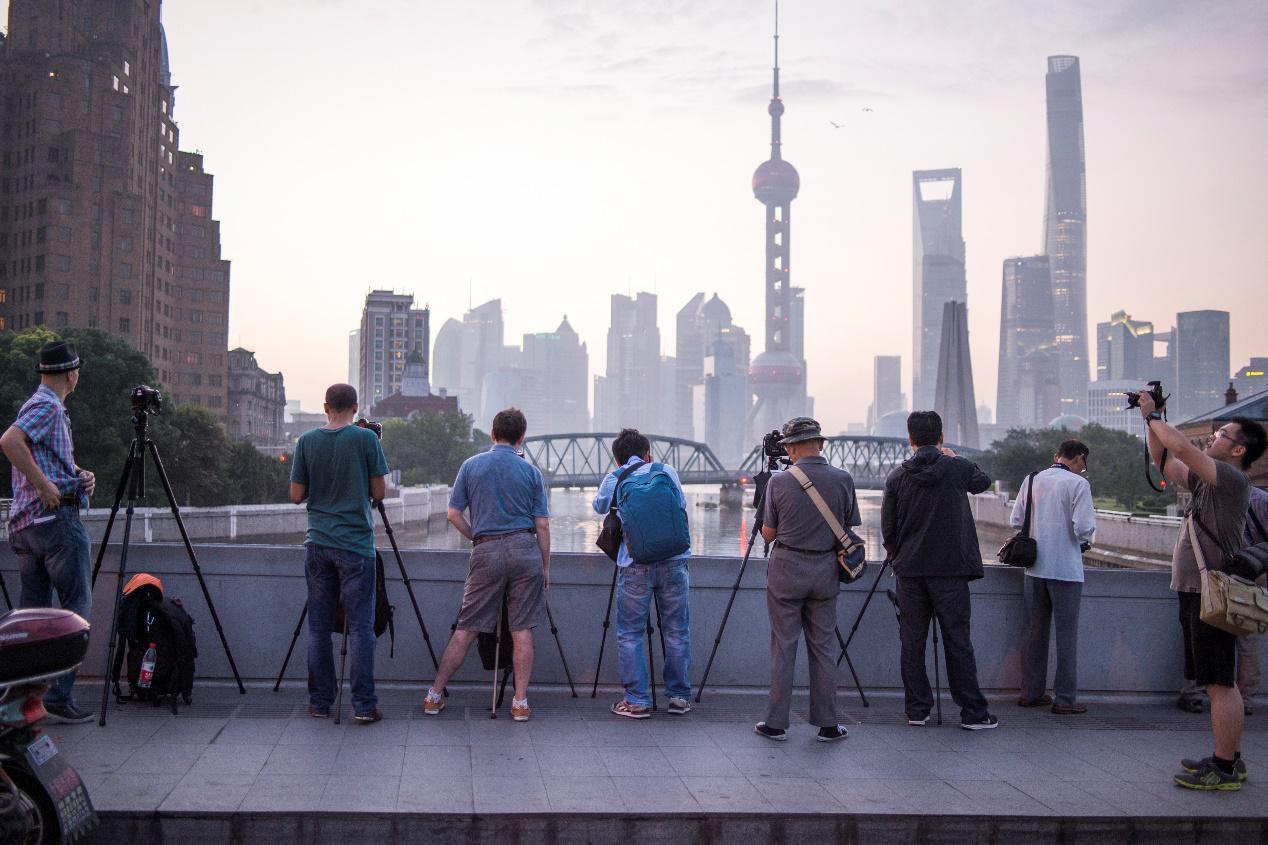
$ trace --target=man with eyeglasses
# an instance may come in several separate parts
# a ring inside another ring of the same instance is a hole
[[[1035,475],[1031,483],[1022,483],[1011,517],[1012,527],[1022,528],[1028,503],[1032,514],[1031,534],[1037,544],[1037,560],[1026,572],[1025,603],[1029,623],[1022,658],[1022,686],[1019,707],[1051,706],[1051,712],[1058,715],[1086,714],[1087,707],[1077,701],[1077,641],[1081,595],[1084,578],[1082,551],[1087,548],[1095,530],[1095,516],[1089,482],[1084,476],[1090,451],[1085,444],[1072,438],[1061,443],[1053,457],[1053,465]],[[1046,694],[1050,629],[1056,627],[1057,663],[1052,696]]]
[[[1149,391],[1138,393],[1141,414],[1147,423],[1149,456],[1161,469],[1167,481],[1190,492],[1193,498],[1173,553],[1171,588],[1179,594],[1180,618],[1185,638],[1185,675],[1204,687],[1210,700],[1214,750],[1209,758],[1181,760],[1182,771],[1173,776],[1176,785],[1202,791],[1237,791],[1248,776],[1240,751],[1244,714],[1242,698],[1236,684],[1237,637],[1200,620],[1201,587],[1199,559],[1206,568],[1221,569],[1226,558],[1241,548],[1250,497],[1250,481],[1245,471],[1265,452],[1265,429],[1257,421],[1237,416],[1211,435],[1204,450],[1197,448],[1186,436],[1163,420]]]

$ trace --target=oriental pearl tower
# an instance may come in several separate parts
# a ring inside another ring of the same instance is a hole
[[[749,429],[754,441],[793,417],[807,413],[805,365],[794,350],[791,321],[793,300],[790,278],[790,205],[799,192],[800,178],[794,166],[783,159],[781,151],[781,119],[784,109],[779,90],[778,36],[778,7],[777,3],[774,42],[773,93],[768,109],[771,119],[771,156],[753,173],[752,184],[756,199],[765,206],[765,350],[752,362],[749,372],[750,388],[756,399],[749,416]]]

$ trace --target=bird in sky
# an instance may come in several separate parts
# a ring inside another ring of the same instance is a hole
[[[834,129],[839,129],[844,127],[844,125],[831,120],[829,122]]]

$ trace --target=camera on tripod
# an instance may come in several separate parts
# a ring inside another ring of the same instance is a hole
[[[383,434],[383,427],[382,423],[362,417],[355,421],[356,426],[370,430],[376,435],[379,440],[382,440]]]
[[[132,389],[130,396],[132,409],[135,413],[146,414],[156,414],[161,412],[162,406],[162,396],[160,391],[145,385],[138,385]]]
[[[765,456],[769,459],[784,458],[788,458],[788,453],[785,447],[780,442],[783,436],[779,430],[774,430],[764,436],[762,444]]]
[[[1162,389],[1161,382],[1156,380],[1148,382],[1150,388],[1147,392],[1151,397],[1155,405],[1156,409],[1160,411],[1164,409],[1166,403],[1169,398],[1169,394],[1164,395]],[[1128,406],[1127,410],[1139,408],[1139,393],[1129,392],[1124,394],[1128,402]]]

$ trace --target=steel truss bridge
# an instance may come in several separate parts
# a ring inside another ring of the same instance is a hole
[[[539,469],[549,487],[597,487],[607,473],[617,466],[609,448],[617,433],[574,433],[528,437],[524,443],[525,457]],[[760,446],[753,449],[737,469],[727,469],[706,444],[681,438],[646,434],[651,443],[654,460],[674,466],[683,484],[705,484],[732,485],[747,482],[766,465]],[[841,435],[825,438],[824,456],[832,465],[850,471],[858,489],[882,489],[887,475],[912,453],[906,438]],[[952,447],[958,453],[972,455],[976,450]]]

